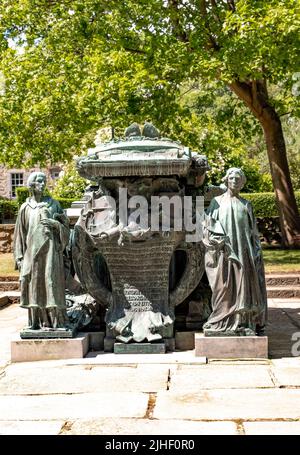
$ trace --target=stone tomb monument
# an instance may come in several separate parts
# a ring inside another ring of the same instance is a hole
[[[105,349],[117,352],[163,352],[167,349],[174,350],[174,334],[175,308],[185,300],[197,286],[204,272],[204,249],[201,241],[187,242],[182,210],[176,213],[176,204],[183,206],[184,196],[191,195],[191,190],[201,186],[208,168],[206,158],[194,153],[179,143],[159,137],[157,130],[151,125],[146,123],[142,132],[136,123],[127,129],[125,140],[112,142],[89,150],[89,155],[78,160],[77,168],[80,175],[97,182],[86,194],[86,201],[74,230],[72,245],[72,257],[75,270],[82,285],[106,310],[105,320],[106,324]],[[153,198],[164,197],[167,204],[159,209],[155,227],[153,221]],[[141,216],[136,220],[136,202],[140,204]],[[170,224],[168,229],[164,231],[164,220]],[[169,202],[177,198],[172,210]],[[175,229],[178,222],[184,227]]]
[[[12,360],[36,360],[44,358],[83,357],[88,349],[88,342],[101,330],[105,329],[104,350],[117,353],[162,353],[175,349],[174,333],[182,335],[176,347],[192,348],[190,334],[195,332],[196,355],[217,358],[240,357],[267,357],[267,337],[262,336],[266,318],[266,292],[262,256],[251,204],[238,195],[247,178],[240,169],[230,168],[225,177],[223,187],[204,187],[205,172],[209,169],[206,157],[193,152],[179,143],[161,137],[154,126],[146,122],[141,132],[139,125],[134,124],[127,128],[125,138],[98,145],[76,161],[79,174],[93,182],[86,190],[79,218],[73,230],[69,229],[68,221],[57,202],[43,194],[46,181],[44,174],[36,173],[30,177],[31,196],[20,209],[16,226],[14,252],[21,279],[21,306],[28,309],[28,327],[21,332],[21,338],[12,342]],[[211,201],[205,216],[203,204],[198,205],[199,195],[201,200]],[[96,333],[80,333],[75,337],[76,331],[89,330],[94,321],[98,321],[93,329]]]

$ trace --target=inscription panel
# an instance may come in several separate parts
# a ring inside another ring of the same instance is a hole
[[[163,244],[156,241],[144,243],[132,243],[122,246],[122,255],[118,245],[106,245],[101,249],[110,270],[113,289],[117,305],[122,305],[124,309],[134,312],[157,311],[163,311],[168,304],[169,286],[169,266],[174,246],[174,242],[166,242]]]

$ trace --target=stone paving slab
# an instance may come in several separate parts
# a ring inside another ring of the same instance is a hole
[[[208,359],[208,364],[217,365],[245,365],[243,366],[250,365],[271,365],[272,361],[269,359]]]
[[[148,395],[143,393],[123,392],[105,392],[103,393],[90,393],[67,395],[18,396],[0,396],[0,405],[1,413],[0,418],[6,421],[11,420],[61,420],[80,419],[94,419],[104,417],[116,417],[141,418],[145,416],[148,403]],[[120,378],[120,382],[125,379]]]
[[[170,392],[196,392],[205,389],[219,389],[223,388],[228,389],[255,388],[266,388],[275,387],[269,372],[269,366],[259,365],[220,365],[208,364],[210,365],[200,366],[196,369],[186,368],[184,365],[171,376],[170,387]]]
[[[276,422],[268,421],[264,421],[262,422],[243,422],[243,425],[246,435],[300,435],[300,421],[274,421]]]
[[[237,434],[237,427],[235,423],[227,421],[221,422],[198,422],[179,420],[158,420],[136,419],[101,419],[99,420],[81,421],[68,422],[67,429],[62,431],[62,434],[71,435],[233,435]]]
[[[276,367],[299,367],[300,369],[300,356],[296,357],[285,357],[278,359],[272,359],[271,364]]]
[[[5,371],[5,376],[0,377],[0,395],[54,394],[75,393],[115,391],[120,392],[154,392],[167,389],[169,368],[162,364],[158,367],[151,368],[147,365],[136,368],[126,367],[105,367],[85,368],[81,366],[57,367],[41,367],[32,365],[32,367],[24,370],[20,364],[15,364],[7,367]]]
[[[292,389],[240,389],[207,390],[196,393],[159,392],[157,398],[154,410],[153,417],[159,419],[179,419],[202,420],[234,420],[239,419],[243,420],[262,419],[300,419],[300,390]]]
[[[0,374],[1,376],[1,372],[6,368],[9,363],[7,360],[1,360],[0,358]]]
[[[300,365],[297,367],[273,367],[272,369],[272,373],[276,381],[276,385],[279,387],[299,387],[300,389]]]
[[[26,325],[27,321],[27,311],[22,309],[17,305],[13,304],[8,306],[1,309],[0,314],[0,357],[1,361],[10,361],[11,355],[11,340],[16,333],[18,331]]]
[[[0,421],[0,435],[58,435],[60,432],[64,424],[64,421]]]
[[[102,364],[103,365],[112,365],[151,364],[181,364],[181,363],[198,365],[202,364],[206,364],[206,357],[195,357],[195,353],[193,349],[192,351],[178,352],[171,352],[164,354],[137,354],[133,355],[129,354],[122,354],[122,356],[116,355],[112,353],[100,352],[91,352],[83,359],[73,359],[67,362],[68,365],[77,365],[81,364],[96,365]]]
[[[300,300],[298,299],[286,299],[278,300],[277,299],[272,303],[272,307],[285,309],[288,308],[296,309],[300,309]]]

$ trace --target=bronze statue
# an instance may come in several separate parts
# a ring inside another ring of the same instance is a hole
[[[267,300],[262,252],[251,203],[238,195],[246,181],[246,177],[240,168],[229,168],[223,180],[227,188],[225,193],[212,199],[208,209],[204,225],[204,243],[206,248],[205,259],[206,272],[212,291],[212,312],[207,322],[204,326],[204,332],[206,336],[227,335],[250,335],[261,334],[266,320]]]
[[[29,326],[27,330],[38,331],[48,331],[67,328],[68,324],[65,299],[65,278],[63,252],[69,240],[69,225],[68,220],[58,202],[48,196],[43,196],[46,184],[46,175],[41,172],[33,172],[28,178],[28,186],[32,195],[22,204],[17,217],[14,239],[14,254],[16,265],[20,271],[21,293],[20,306],[29,310]]]

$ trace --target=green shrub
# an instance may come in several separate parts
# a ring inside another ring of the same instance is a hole
[[[17,215],[18,209],[18,205],[16,201],[6,200],[0,200],[0,222],[2,222],[7,219],[15,219]]]
[[[62,198],[58,197],[56,198],[55,198],[60,204],[63,209],[66,209],[71,207],[72,202],[79,199],[69,198]]]
[[[256,217],[275,217],[279,215],[274,193],[267,192],[269,193],[251,193],[241,194],[241,196],[250,201],[252,204],[254,211]],[[295,193],[297,204],[300,211],[300,190]]]
[[[26,200],[30,195],[30,193],[29,188],[25,187],[19,187],[16,189],[17,197],[17,204],[19,208]],[[55,199],[60,203],[61,207],[65,209],[70,207],[73,201],[78,200],[74,198],[55,197],[50,194],[48,189],[46,188],[44,193],[45,195],[53,197]]]
[[[83,196],[85,188],[89,185],[89,181],[81,177],[78,173],[75,167],[75,163],[71,162],[64,166],[63,172],[56,182],[54,188],[53,193],[53,197],[56,199],[60,198],[73,199],[78,200]]]
[[[29,188],[27,187],[17,187],[16,190],[17,202],[19,206],[20,207],[26,200],[30,195]]]

